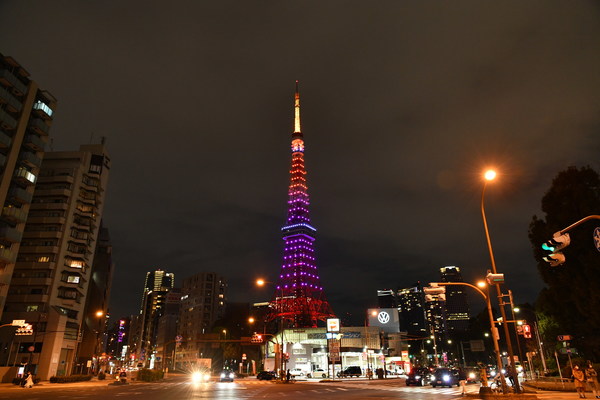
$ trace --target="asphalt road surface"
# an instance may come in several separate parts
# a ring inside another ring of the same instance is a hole
[[[479,385],[467,385],[468,397],[462,397],[460,388],[406,387],[403,379],[372,380],[347,380],[331,382],[301,381],[290,384],[284,384],[258,380],[254,378],[238,379],[234,382],[212,382],[194,385],[185,377],[180,376],[156,383],[134,383],[127,385],[110,385],[105,381],[62,385],[46,383],[28,389],[7,385],[0,386],[0,400],[15,400],[23,399],[32,400],[92,400],[97,399],[108,400],[190,400],[211,399],[228,400],[261,399],[298,400],[326,399],[339,400],[355,399],[376,400],[399,399],[422,400],[438,400],[462,398],[478,399]],[[579,398],[575,393],[561,393],[554,392],[538,394],[538,399],[567,400]]]

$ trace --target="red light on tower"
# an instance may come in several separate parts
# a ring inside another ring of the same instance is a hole
[[[522,330],[524,338],[529,339],[533,338],[532,337],[531,326],[529,325],[523,325],[522,328]]]

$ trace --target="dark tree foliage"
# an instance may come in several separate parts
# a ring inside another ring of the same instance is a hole
[[[596,220],[589,221],[569,231],[572,243],[562,251],[567,261],[559,267],[551,267],[541,258],[547,254],[541,248],[541,244],[551,238],[554,233],[589,215],[600,214],[600,178],[597,172],[589,167],[578,168],[570,167],[557,175],[548,191],[542,199],[542,210],[545,214],[545,220],[534,215],[529,228],[529,236],[540,274],[547,286],[540,292],[536,306],[537,310],[557,322],[563,334],[569,334],[575,337],[572,346],[580,350],[588,358],[600,359],[600,254],[594,246],[593,231],[596,226],[600,226],[600,221]]]

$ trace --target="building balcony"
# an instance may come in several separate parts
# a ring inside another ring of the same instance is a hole
[[[41,176],[41,174],[38,178],[39,183],[68,183],[73,184],[74,180],[73,176],[69,175],[61,175],[45,176]]]
[[[71,193],[71,189],[58,188],[56,189],[36,189],[36,196],[55,196],[70,197]],[[41,203],[44,204],[48,204],[46,203]]]
[[[27,213],[24,209],[15,207],[3,207],[1,215],[3,219],[12,223],[22,223],[26,222],[27,217]]]
[[[2,131],[0,131],[0,148],[9,148],[12,142],[12,138],[8,135]]]
[[[22,108],[22,103],[16,98],[4,87],[0,86],[0,104],[6,104],[6,108],[11,112],[16,113],[20,112]]]
[[[53,262],[44,262],[20,261],[15,263],[15,271],[18,270],[23,270],[34,269],[38,270],[55,269],[57,263]]]
[[[59,239],[63,236],[61,231],[25,231],[23,234],[23,238],[32,239],[42,238]]]
[[[58,254],[59,250],[59,246],[25,246],[21,245],[19,251],[23,253],[23,254],[28,253],[54,254]]]
[[[34,303],[45,303],[49,301],[49,295],[45,294],[9,294],[8,298],[10,302],[27,303],[29,304]]]
[[[15,171],[15,172],[13,176],[13,179],[23,185],[32,185],[36,183],[36,175],[24,168],[20,168]]]
[[[12,252],[9,248],[0,248],[0,261],[2,261],[6,263],[14,263],[14,262],[16,258],[16,252]]]
[[[20,242],[22,238],[23,232],[11,227],[7,226],[3,226],[1,227],[0,228],[0,239],[5,240],[12,243],[18,243]]]
[[[14,75],[10,71],[6,69],[2,69],[0,72],[0,83],[11,88],[11,91],[17,95],[20,96],[24,95],[27,91],[27,85],[22,82]]]
[[[49,127],[43,119],[39,118],[32,118],[29,123],[29,128],[38,134],[44,136],[48,135]]]
[[[17,120],[14,118],[8,113],[3,109],[0,108],[0,127],[1,127],[6,130],[13,130],[16,128],[17,124]]]
[[[20,161],[31,168],[39,168],[41,164],[42,161],[40,157],[39,157],[35,154],[31,152],[25,151],[21,151],[19,155],[19,161]]]
[[[27,223],[40,224],[50,224],[61,225],[65,224],[66,220],[65,217],[56,217],[52,216],[44,217],[34,217],[30,216],[29,215]]]
[[[35,134],[26,134],[23,141],[24,146],[34,151],[44,151],[45,149],[45,141],[39,136]]]
[[[51,286],[52,284],[52,279],[48,277],[49,278],[38,278],[26,277],[24,278],[13,275],[12,279],[11,280],[11,285],[30,285],[41,286],[39,285],[47,286]]]
[[[20,204],[27,204],[31,203],[33,197],[32,193],[28,192],[24,189],[16,187],[14,187],[9,190],[8,195],[8,196],[10,200]]]

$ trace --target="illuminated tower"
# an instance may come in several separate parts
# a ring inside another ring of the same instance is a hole
[[[271,306],[270,319],[279,318],[289,327],[316,327],[318,321],[334,316],[333,312],[325,297],[316,266],[314,251],[314,245],[316,229],[310,225],[309,206],[309,196],[307,190],[306,170],[304,163],[304,142],[300,124],[300,103],[298,87],[298,81],[296,81],[294,131],[292,135],[291,147],[292,157],[291,164],[287,223],[282,229],[285,245],[282,269]]]

